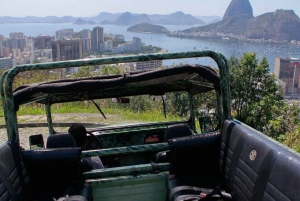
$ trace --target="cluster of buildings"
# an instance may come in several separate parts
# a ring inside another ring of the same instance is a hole
[[[52,58],[53,61],[63,61],[68,60],[83,59],[83,51],[89,51],[91,50],[97,53],[102,53],[109,52],[117,54],[128,52],[141,52],[142,48],[142,43],[141,38],[137,37],[133,37],[133,41],[125,43],[124,40],[124,36],[122,35],[105,34],[103,27],[98,26],[92,29],[94,30],[85,29],[80,32],[79,36],[75,37],[72,29],[67,29],[56,31],[56,40],[51,40]],[[115,39],[121,42],[116,46],[113,45]]]
[[[149,70],[159,68],[163,66],[162,61],[163,60],[154,60],[152,61],[137,62],[131,63],[119,63],[118,66],[123,72],[128,72],[144,70]]]
[[[98,54],[109,52],[116,54],[125,53],[139,53],[142,49],[142,42],[140,37],[133,37],[133,40],[125,43],[123,35],[106,34],[103,27],[98,26],[93,28],[93,30],[85,29],[78,33],[73,32],[73,29],[64,29],[56,31],[54,36],[45,36],[41,35],[34,37],[26,37],[22,32],[10,33],[9,38],[0,35],[0,68],[10,68],[16,65],[25,64],[45,62],[70,60],[83,59],[84,51],[93,51]],[[117,45],[114,46],[114,40],[118,41]]]
[[[109,52],[114,54],[127,53],[138,53],[142,51],[142,42],[140,37],[133,37],[133,40],[129,42],[125,42],[123,35],[104,33],[104,29],[98,26],[93,28],[93,30],[85,29],[78,33],[73,32],[73,29],[64,29],[56,31],[54,36],[49,36],[41,35],[34,37],[26,37],[22,32],[10,33],[9,38],[0,35],[0,69],[13,67],[17,65],[48,62],[55,61],[61,61],[83,59],[84,57],[84,51],[89,51],[100,54]],[[148,61],[146,62],[142,62],[119,64],[119,67],[125,72],[137,70],[144,70],[162,67],[162,61]],[[69,68],[60,71],[61,76],[74,73],[79,69],[77,68]],[[113,45],[115,40],[117,45]]]
[[[213,32],[215,31],[208,32],[200,31],[188,33],[181,31],[175,31],[167,34],[168,36],[173,37],[187,38],[198,39],[208,39],[206,38],[213,39],[218,39],[224,41],[229,41],[227,40],[234,41],[245,41],[253,43],[264,43],[287,44],[288,42],[287,40],[279,41],[272,39],[263,39],[265,38],[259,39],[249,39],[242,35],[235,35],[231,33]],[[293,40],[289,43],[292,45],[300,45],[300,41],[294,40]]]
[[[280,81],[281,86],[283,87],[286,98],[290,98],[294,99],[296,98],[300,99],[300,59],[296,58],[276,58],[275,63],[274,71],[275,77],[276,78]]]

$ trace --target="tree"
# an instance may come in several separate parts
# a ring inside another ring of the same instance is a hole
[[[267,128],[268,130],[269,136],[270,136],[277,139],[292,148],[294,148],[296,143],[300,149],[300,139],[299,124],[300,122],[299,117],[300,109],[298,105],[296,104],[290,104],[290,105],[285,103],[283,107],[279,110],[280,112],[278,116],[278,117],[273,120],[271,120]]]
[[[232,107],[235,112],[235,118],[236,118],[256,129],[278,138],[279,133],[268,133],[270,130],[268,126],[271,121],[276,119],[284,113],[285,103],[283,101],[283,96],[281,87],[276,82],[274,75],[269,73],[269,65],[267,60],[265,57],[259,62],[256,57],[256,53],[245,53],[239,60],[234,56],[231,57],[229,61],[231,80],[233,87],[231,97],[232,95]]]
[[[14,79],[13,88],[16,88],[14,87],[19,86],[25,84],[31,84],[41,82],[50,81],[55,80],[59,78],[58,74],[53,71],[45,70],[38,70],[36,71],[28,71],[22,72],[16,75],[16,76]]]
[[[178,115],[181,117],[185,116],[188,114],[189,110],[189,97],[187,93],[181,92],[173,92],[175,93],[170,93],[168,97],[167,95],[167,100],[166,102],[167,108],[173,116],[174,115]]]
[[[207,92],[198,94],[194,96],[194,101],[195,107],[196,117],[209,116],[210,116],[212,120],[214,125],[217,125],[217,106],[216,101],[217,103],[216,96],[216,92],[214,91],[209,91]]]
[[[104,75],[117,74],[121,74],[122,72],[121,68],[118,66],[113,66],[115,67],[108,65],[104,66],[103,66],[101,70],[101,74]]]
[[[83,66],[85,67],[80,67],[77,72],[72,75],[72,77],[88,77],[93,75],[94,67],[92,66]]]

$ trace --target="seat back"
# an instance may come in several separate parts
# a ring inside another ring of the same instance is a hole
[[[300,159],[299,154],[293,153],[291,152],[285,147],[255,130],[245,125],[235,121],[228,120],[224,122],[222,132],[222,139],[220,165],[225,183],[225,190],[230,193],[235,200],[295,200],[300,197],[300,193],[297,188],[300,184],[300,177],[298,173],[300,170]]]
[[[164,140],[165,142],[169,140],[170,139],[180,137],[188,136],[192,135],[192,133],[189,127],[185,124],[178,124],[174,125],[171,125],[167,127],[165,131]]]
[[[220,145],[221,141],[221,137],[220,133],[216,132],[212,132],[204,135],[203,134],[170,139],[169,141],[170,149],[172,157],[171,161],[170,174],[176,174],[197,173],[199,177],[198,176],[199,183],[205,184],[209,184],[211,187],[218,184],[220,182],[218,165],[219,161]]]
[[[284,201],[295,200],[299,200],[300,196],[299,185],[300,187],[300,163],[299,156],[296,156],[296,153],[292,153],[289,151],[280,148],[277,152],[277,157],[269,170],[268,174],[269,176],[261,196],[263,201],[267,201],[276,200]]]
[[[58,134],[54,135],[50,135],[47,140],[47,148],[61,148],[72,147],[76,147],[76,143],[72,135],[68,134]]]
[[[31,180],[31,184],[36,192],[42,193],[51,192],[55,195],[60,195],[70,186],[75,182],[82,179],[82,175],[80,167],[81,153],[81,148],[64,148],[46,149],[26,150],[22,152],[22,154],[29,176]]]
[[[20,153],[20,149],[19,145],[15,142],[5,142],[0,148],[0,200],[6,201],[11,200],[17,200],[21,199],[24,195],[25,191],[29,188],[29,178],[22,159]]]

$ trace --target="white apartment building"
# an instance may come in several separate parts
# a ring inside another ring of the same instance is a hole
[[[162,66],[162,60],[154,60],[152,61],[137,62],[136,65],[136,70],[146,70],[151,69],[158,68]]]
[[[113,50],[113,41],[111,40],[107,40],[105,43],[105,50],[108,51],[112,52]]]
[[[7,68],[12,68],[13,66],[13,61],[11,57],[7,57],[3,58],[0,58],[0,69]]]

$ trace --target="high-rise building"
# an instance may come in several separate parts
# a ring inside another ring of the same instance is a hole
[[[84,50],[91,50],[91,45],[92,47],[91,42],[91,37],[92,39],[91,34],[91,30],[87,29],[85,29],[83,30],[82,31],[83,47]]]
[[[21,56],[21,50],[17,48],[13,48],[12,51],[13,58],[16,59]]]
[[[141,38],[137,37],[133,37],[133,43],[135,47],[135,51],[137,52],[141,52],[142,48],[142,43]]]
[[[24,51],[25,46],[29,44],[28,43],[27,37],[25,37],[18,40],[18,48],[22,51]]]
[[[300,94],[300,59],[292,58],[276,58],[275,60],[275,64],[274,73],[276,78],[284,82],[286,87],[285,90],[286,94]]]
[[[83,57],[83,42],[80,38],[80,40],[58,40],[54,41],[51,43],[52,49],[52,57],[53,61],[60,61],[71,60],[82,59]]]
[[[57,40],[68,39],[72,39],[73,37],[73,29],[64,29],[56,31],[56,38]]]
[[[83,49],[86,50],[91,50],[92,48],[91,43],[91,39],[83,39]]]
[[[38,36],[34,38],[34,47],[37,49],[50,49],[51,47],[51,41],[54,40],[54,37],[48,36]]]
[[[85,30],[82,30],[82,39],[91,39],[91,30],[87,29],[83,29]]]
[[[104,52],[104,31],[103,27],[98,26],[94,28],[93,27],[92,40],[92,49],[97,52]]]
[[[111,39],[109,40],[114,40],[115,38],[114,34],[110,33],[104,33],[104,38],[107,38],[108,40]]]
[[[17,39],[24,38],[24,34],[21,32],[12,32],[9,34],[10,38],[15,39]]]
[[[138,62],[136,64],[136,70],[144,70],[157,68],[162,66],[162,60],[154,60],[150,61]]]
[[[0,40],[0,58],[4,57],[3,56],[2,43]]]
[[[19,44],[18,39],[12,38],[11,38],[6,41],[8,42],[7,45],[9,45],[5,47],[7,47],[11,50],[14,48],[18,48],[18,42]]]
[[[105,43],[105,50],[111,52],[113,51],[113,41],[111,40],[107,40]]]
[[[122,35],[116,34],[115,37],[116,40],[123,40],[124,42],[124,36]]]
[[[20,51],[23,51],[25,46],[28,45],[27,40],[28,42],[27,37],[20,38],[16,38],[16,35],[14,38],[10,38],[5,40],[2,42],[2,46],[10,49],[11,51],[14,48],[18,48],[22,50]]]
[[[6,47],[4,48],[2,48],[3,57],[9,57],[10,53],[10,49]]]

